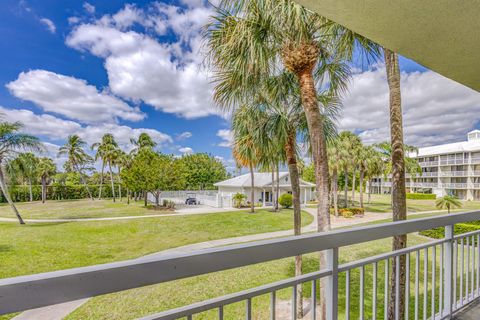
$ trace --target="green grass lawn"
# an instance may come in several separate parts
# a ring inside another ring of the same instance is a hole
[[[48,201],[44,204],[38,201],[32,202],[27,202],[15,203],[23,218],[28,219],[64,219],[87,218],[113,217],[151,215],[166,213],[173,213],[170,211],[160,211],[146,208],[143,201],[132,202],[127,206],[125,198],[122,203],[118,201],[114,203],[112,200],[96,200],[92,201],[88,199],[79,200]],[[0,217],[15,218],[9,206],[2,203],[0,206]]]
[[[366,193],[364,196],[364,207],[367,212],[392,212],[391,203],[391,196],[387,194],[383,195],[377,194],[372,194],[370,203],[367,203],[368,196]],[[435,200],[417,200],[407,199],[407,208],[408,212],[412,212],[431,211],[438,210],[435,206]],[[458,212],[476,210],[480,210],[480,201],[462,201],[462,205],[463,205],[461,209],[452,210],[452,212]],[[360,207],[358,191],[355,196],[355,205],[353,206]],[[309,205],[309,207],[316,207],[316,205]],[[349,191],[349,200],[351,194]],[[343,196],[343,192],[341,195]]]

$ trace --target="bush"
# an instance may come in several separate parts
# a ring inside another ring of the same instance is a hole
[[[293,204],[293,197],[291,194],[285,193],[286,194],[282,194],[279,198],[279,200],[278,200],[280,205],[285,208],[290,208]]]
[[[241,208],[245,199],[246,199],[246,195],[241,193],[236,193],[232,198],[234,207],[237,208]]]
[[[84,185],[47,185],[47,200],[72,200],[88,198],[88,193]],[[9,186],[9,192],[14,202],[26,202],[30,200],[29,190],[29,186],[23,185],[16,185],[14,186]],[[41,186],[33,184],[32,189],[33,201],[41,201]],[[102,198],[111,198],[112,194],[110,185],[103,185],[102,190]],[[88,185],[91,193],[94,198],[98,197],[99,189],[99,185]],[[6,202],[6,200],[2,193],[0,193],[0,202]],[[122,188],[122,196],[126,197],[126,188]],[[115,185],[115,194],[118,198],[118,185]]]
[[[480,229],[480,225],[479,221],[472,221],[474,222],[465,223],[461,223],[455,224],[454,229],[454,234],[460,234],[479,230]],[[426,236],[431,238],[438,239],[444,238],[444,227],[439,227],[441,228],[436,228],[419,232],[420,235]]]
[[[353,216],[354,215],[362,215],[365,213],[365,209],[364,208],[356,207],[352,207],[350,208],[339,208],[339,215],[348,218]],[[334,208],[330,208],[330,214],[334,215],[335,213]]]
[[[413,193],[412,193],[407,193],[406,195],[406,199],[419,200],[435,200],[437,195],[433,194]]]
[[[164,199],[162,205],[163,203],[163,207],[169,209],[175,209],[175,202],[170,200]]]

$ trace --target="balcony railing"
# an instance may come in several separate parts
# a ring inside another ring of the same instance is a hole
[[[468,176],[468,171],[443,171],[442,173],[441,171],[441,176],[459,177]]]
[[[424,162],[419,162],[419,164],[422,168],[423,167],[438,166],[438,161],[422,161]]]
[[[224,306],[238,302],[246,302],[245,319],[252,319],[253,297],[270,295],[270,319],[276,319],[276,292],[281,289],[292,288],[292,319],[296,319],[296,287],[305,283],[311,283],[311,319],[316,319],[317,293],[321,282],[326,298],[327,319],[336,320],[338,316],[339,288],[345,293],[345,314],[348,319],[351,315],[351,304],[358,305],[361,320],[367,311],[365,297],[372,297],[371,313],[376,315],[380,298],[377,289],[383,285],[388,293],[390,272],[394,265],[395,293],[394,309],[397,320],[400,310],[400,271],[399,264],[402,257],[406,259],[406,273],[405,305],[406,319],[413,316],[408,314],[412,305],[417,320],[419,308],[423,304],[423,318],[438,319],[450,318],[455,312],[479,297],[480,263],[480,230],[458,235],[453,234],[454,224],[480,220],[480,211],[391,223],[320,233],[309,234],[203,250],[191,253],[134,260],[5,279],[0,279],[0,314],[6,314],[164,282],[315,252],[325,251],[326,263],[318,271],[220,297],[147,316],[143,319],[192,319],[194,315],[211,310],[216,310],[219,319],[224,319]],[[341,247],[445,226],[445,237],[423,244],[339,265],[338,253]],[[351,274],[359,271],[359,286],[352,285]],[[384,308],[391,302],[387,293],[382,295]],[[365,284],[367,270],[371,270],[370,285]],[[385,269],[385,277],[379,278],[381,268]],[[353,296],[358,296],[359,301],[350,301]],[[339,282],[340,274],[345,281]],[[423,293],[419,290],[422,282]]]
[[[473,164],[479,164],[480,162],[480,158],[478,157],[473,157],[470,159],[470,163]]]
[[[460,189],[467,189],[468,184],[466,183],[444,183],[441,185],[445,188]]]
[[[468,164],[469,162],[468,158],[466,159],[450,159],[440,160],[440,165],[455,165]]]

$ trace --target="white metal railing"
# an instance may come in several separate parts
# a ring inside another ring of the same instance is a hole
[[[437,161],[422,161],[424,162],[419,162],[419,165],[422,167],[434,166],[438,166],[439,162]]]
[[[442,171],[441,174],[441,176],[448,176],[459,177],[468,176],[468,171]]]
[[[480,176],[480,171],[472,171],[471,170],[470,175],[476,176]]]
[[[325,251],[326,261],[321,270],[243,291],[147,316],[142,319],[193,319],[194,315],[211,310],[216,310],[219,319],[232,318],[224,314],[224,306],[241,301],[246,303],[245,319],[252,319],[253,298],[265,295],[270,295],[270,319],[276,319],[276,292],[281,289],[292,288],[292,319],[296,319],[296,287],[305,283],[311,283],[311,319],[317,319],[316,300],[321,284],[326,300],[327,319],[337,320],[339,303],[345,306],[345,318],[376,318],[382,307],[384,311],[383,317],[387,318],[386,309],[393,302],[396,320],[400,312],[400,260],[406,259],[405,318],[441,319],[450,318],[453,313],[479,297],[480,263],[480,230],[454,236],[454,224],[480,220],[480,211],[390,223],[296,236],[203,250],[190,253],[126,261],[0,280],[0,315],[149,285],[314,252]],[[445,237],[423,244],[339,265],[339,249],[346,246],[439,227],[445,227]],[[392,275],[394,280],[395,300],[390,302],[389,279]],[[351,274],[359,272],[359,285],[353,285]],[[358,306],[358,316],[351,309],[352,304]],[[366,297],[372,297],[372,305],[366,304]],[[371,282],[367,284],[367,272],[371,272]],[[414,315],[410,315],[410,306],[414,306]],[[339,288],[345,293],[344,297],[339,294]],[[358,301],[351,301],[354,296],[358,297]]]
[[[479,164],[480,162],[480,158],[474,157],[473,156],[470,160],[470,163],[473,164]]]
[[[462,189],[466,189],[467,187],[467,183],[444,183],[442,184],[444,188],[451,188]]]
[[[438,183],[420,182],[412,182],[409,184],[407,184],[407,186],[414,187],[421,187],[428,188],[437,187],[438,185]]]
[[[469,160],[467,159],[448,159],[442,160],[441,158],[440,163],[440,165],[455,165],[468,164],[469,162]]]
[[[472,183],[472,187],[475,189],[480,189],[480,183]]]

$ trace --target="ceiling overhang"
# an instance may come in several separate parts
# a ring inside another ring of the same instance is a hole
[[[465,85],[480,92],[480,0],[294,0],[325,17],[338,23],[436,72]]]

